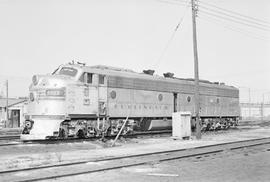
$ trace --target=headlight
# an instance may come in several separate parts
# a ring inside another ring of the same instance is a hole
[[[46,90],[46,96],[59,96],[61,97],[65,96],[65,90],[63,89],[48,89],[50,90]]]
[[[31,120],[26,120],[25,123],[25,127],[31,129],[33,125],[34,122]]]

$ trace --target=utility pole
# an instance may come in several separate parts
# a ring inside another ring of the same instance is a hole
[[[8,104],[9,106],[8,97],[8,80],[6,80],[6,119],[5,128],[8,122],[8,115],[9,117],[8,112]]]
[[[199,79],[198,60],[197,46],[196,27],[196,19],[198,8],[197,2],[194,2],[198,0],[191,0],[192,18],[193,36],[193,42],[194,60],[194,67],[195,85],[195,107],[196,125],[196,137],[197,139],[201,139],[201,127],[200,115],[200,111],[199,92]]]

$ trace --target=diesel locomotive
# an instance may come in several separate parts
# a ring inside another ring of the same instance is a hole
[[[164,77],[151,74],[147,72],[142,73],[138,73],[131,70],[106,66],[87,66],[84,64],[78,64],[71,63],[60,66],[54,73],[46,75],[34,75],[29,90],[29,101],[24,123],[24,127],[21,136],[21,140],[28,140],[58,138],[79,137],[81,138],[103,136],[112,136],[117,134],[128,116],[128,120],[124,127],[122,135],[138,131],[146,131],[171,129],[172,125],[172,113],[179,111],[188,111],[192,113],[192,126],[194,126],[194,80],[176,78],[169,74],[164,74]],[[239,101],[239,90],[232,86],[228,86],[222,83],[204,81],[200,81],[200,113],[202,125],[202,130],[209,130],[229,127],[237,124],[240,116]]]

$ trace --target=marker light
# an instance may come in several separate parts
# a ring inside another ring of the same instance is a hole
[[[37,85],[39,80],[38,81],[38,77],[39,76],[35,75],[32,77],[32,81],[33,85]]]

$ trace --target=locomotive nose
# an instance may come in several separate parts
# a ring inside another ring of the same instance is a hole
[[[56,76],[52,77],[49,75],[42,76],[40,75],[35,75],[32,80],[32,84],[30,87],[30,93],[29,98],[31,102],[42,99],[44,100],[51,99],[64,99],[66,95],[66,88],[67,80],[62,78],[54,77]]]
[[[34,88],[38,89],[38,88],[42,89],[43,88],[52,88],[50,89],[57,88],[61,88],[66,86],[66,84],[69,80],[69,78],[61,77],[61,76],[43,75],[34,75],[32,78],[32,83],[31,87]]]

